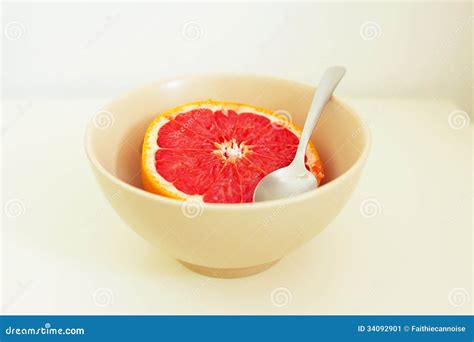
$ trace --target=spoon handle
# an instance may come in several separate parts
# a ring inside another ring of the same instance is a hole
[[[304,160],[307,146],[309,142],[311,135],[326,104],[345,73],[345,68],[341,66],[333,66],[326,70],[319,84],[310,107],[304,126],[296,154],[293,162],[298,164],[304,167]]]

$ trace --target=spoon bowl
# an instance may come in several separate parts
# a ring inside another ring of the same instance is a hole
[[[316,178],[311,172],[306,169],[302,170],[298,169],[291,164],[288,166],[277,170],[262,178],[258,184],[254,194],[254,203],[271,199],[276,199],[290,197],[306,192],[311,189],[315,189],[318,186]]]

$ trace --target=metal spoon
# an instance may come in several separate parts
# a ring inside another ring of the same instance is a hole
[[[290,197],[317,188],[317,181],[315,176],[305,168],[305,154],[311,135],[323,109],[345,73],[345,68],[340,66],[333,66],[326,70],[321,80],[314,96],[312,102],[300,139],[296,154],[290,165],[272,172],[261,179],[256,188],[254,194],[254,202],[264,201]]]

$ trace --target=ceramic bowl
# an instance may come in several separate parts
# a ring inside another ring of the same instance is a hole
[[[363,121],[351,108],[335,97],[328,103],[313,134],[312,139],[318,150],[325,172],[324,182],[318,189],[287,199],[256,203],[236,204],[207,204],[195,201],[182,202],[146,192],[142,188],[140,172],[141,147],[146,127],[158,113],[186,102],[210,99],[239,102],[289,113],[288,117],[299,126],[303,125],[315,88],[311,86],[283,79],[251,75],[216,74],[210,75],[183,77],[161,81],[138,89],[110,103],[96,113],[86,132],[85,147],[93,171],[100,187],[116,212],[135,232],[170,256],[175,258],[194,271],[211,276],[226,278],[247,276],[267,269],[280,259],[317,235],[333,220],[345,205],[358,182],[368,155],[370,144],[370,134]]]

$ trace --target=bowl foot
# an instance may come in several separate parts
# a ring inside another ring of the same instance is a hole
[[[234,278],[238,278],[250,276],[264,271],[276,264],[280,260],[277,260],[267,263],[249,267],[239,268],[214,268],[202,266],[185,262],[181,260],[177,260],[185,266],[191,270],[197,273],[207,276],[217,278],[224,278],[229,279]]]

